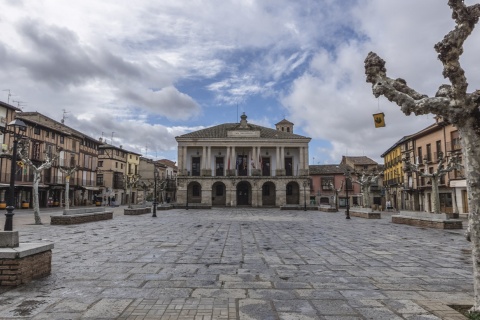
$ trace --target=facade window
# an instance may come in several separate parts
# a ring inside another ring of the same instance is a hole
[[[215,168],[216,168],[215,175],[218,176],[223,176],[224,174],[224,158],[222,157],[216,157],[216,161]]]
[[[286,190],[286,195],[290,196],[293,195],[293,186],[290,184],[288,184]]]
[[[33,155],[32,155],[34,159],[39,160],[40,160],[40,144],[39,142],[35,142],[33,145]]]
[[[98,167],[103,167],[103,161],[98,161]]]
[[[288,126],[287,128],[287,132],[290,132],[290,128]]]
[[[291,158],[285,158],[285,164],[286,176],[293,176],[293,159]]]
[[[270,196],[270,185],[266,184],[264,184],[262,188],[262,195],[265,196]]]
[[[103,174],[97,174],[96,183],[97,186],[103,186],[104,184],[103,178]]]
[[[132,174],[132,165],[130,162],[128,165],[128,174]],[[131,159],[131,154],[130,157]]]
[[[270,176],[270,158],[263,157],[261,162],[260,164],[262,172],[262,176]]]
[[[99,155],[104,155],[104,149],[99,149],[98,152]]]
[[[76,150],[76,143],[77,141],[76,140],[72,140],[72,148],[75,152]]]
[[[417,152],[418,150],[417,154],[418,152],[418,164],[422,164],[423,162],[422,147],[418,147]]]
[[[460,150],[461,148],[459,132],[457,131],[453,131],[455,132],[451,132],[451,150]]]
[[[436,140],[436,160],[438,160],[441,153],[442,153],[441,142],[439,139],[437,142]]]
[[[331,190],[331,186],[333,185],[333,177],[321,177],[321,182],[322,190]]]
[[[40,135],[41,131],[40,128],[36,127],[34,129],[34,134],[39,135]]]
[[[51,132],[47,131],[45,133],[45,137],[48,138],[49,138],[49,133]]]
[[[124,170],[123,169],[123,166],[124,168],[123,163],[120,164],[120,169]]]
[[[223,185],[220,184],[216,186],[216,196],[223,196]]]
[[[200,195],[200,186],[198,184],[194,184],[196,185],[193,185],[192,190],[192,196],[197,197],[201,196]]]
[[[432,160],[432,156],[431,152],[432,152],[431,148],[431,144],[427,144],[426,147],[426,158],[427,162],[431,162]]]
[[[115,162],[115,168],[118,168],[118,162]]]
[[[194,176],[200,176],[200,157],[194,157],[192,158],[192,162],[191,175]]]
[[[64,144],[64,136],[60,136],[60,143],[63,144]]]
[[[54,139],[55,139],[55,132],[52,132],[51,138]]]

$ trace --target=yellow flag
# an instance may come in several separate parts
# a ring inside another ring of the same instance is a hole
[[[24,165],[23,161],[17,161],[17,165],[22,168],[23,168]]]
[[[378,114],[373,114],[375,126],[377,128],[381,127],[385,127],[384,114],[385,113],[376,113]]]

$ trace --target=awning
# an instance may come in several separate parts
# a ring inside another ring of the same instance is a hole
[[[87,187],[84,186],[80,187],[86,190],[89,190],[98,191],[101,189],[98,187]]]

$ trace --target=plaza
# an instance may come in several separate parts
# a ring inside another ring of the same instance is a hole
[[[157,219],[148,214],[137,216],[125,216],[122,206],[115,208],[113,220],[66,226],[49,225],[49,211],[42,212],[43,225],[34,225],[32,210],[15,210],[14,229],[20,231],[20,242],[54,242],[51,276],[14,288],[0,288],[0,319],[260,319],[465,319],[447,305],[471,305],[473,301],[473,285],[470,243],[465,240],[462,230],[445,230],[421,228],[391,223],[391,214],[383,212],[382,219],[345,218],[344,212],[329,212],[249,208],[179,209],[157,211]]]

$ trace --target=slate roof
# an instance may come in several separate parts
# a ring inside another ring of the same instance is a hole
[[[326,175],[331,174],[329,175],[340,174],[344,174],[349,167],[345,165],[341,164],[327,164],[325,165],[310,165],[309,168],[309,174],[312,175]]]
[[[188,133],[175,138],[179,139],[240,139],[244,140],[259,139],[258,137],[237,137],[233,138],[226,135],[229,130],[240,131],[260,131],[260,139],[311,139],[311,138],[287,132],[281,131],[252,124],[248,124],[246,128],[242,128],[239,123],[227,123]]]
[[[284,124],[293,125],[293,123],[285,119],[282,120],[275,125]]]

